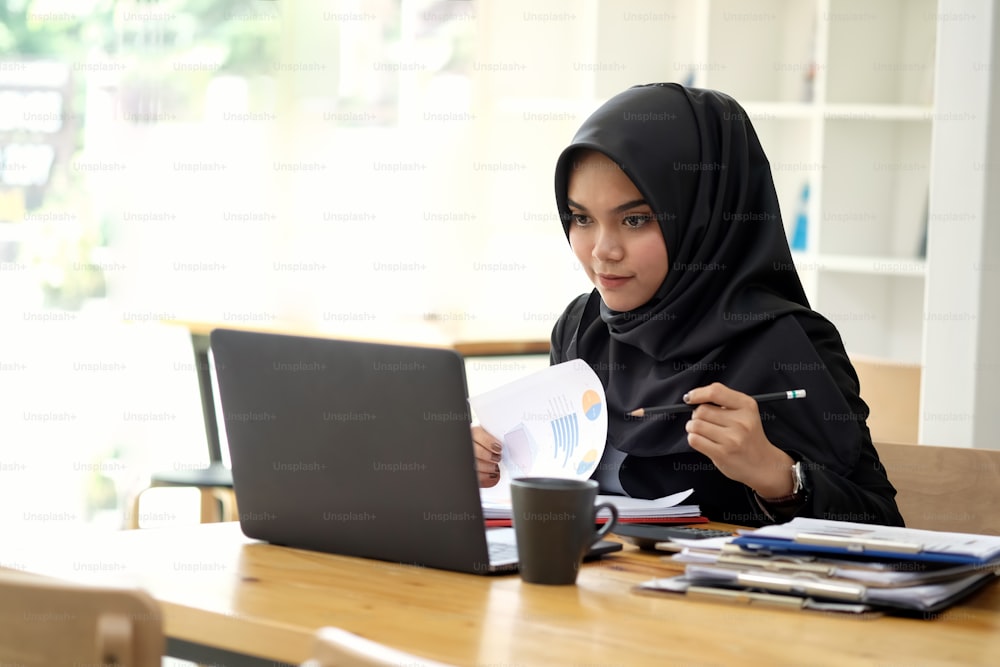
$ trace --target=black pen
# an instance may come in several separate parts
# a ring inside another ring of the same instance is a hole
[[[693,411],[700,404],[693,404],[682,403],[664,406],[641,408],[628,412],[628,416],[639,417],[656,414],[669,414],[678,413],[686,411]],[[767,393],[751,396],[757,403],[780,400],[790,400],[806,397],[806,389],[797,389],[780,392]]]

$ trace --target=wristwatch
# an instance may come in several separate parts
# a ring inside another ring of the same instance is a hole
[[[801,461],[795,461],[791,469],[793,481],[793,489],[791,494],[775,498],[761,498],[767,505],[776,507],[801,504],[806,500],[808,491],[807,478]]]

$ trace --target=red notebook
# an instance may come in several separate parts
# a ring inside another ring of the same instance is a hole
[[[702,516],[689,516],[687,517],[631,517],[619,518],[619,523],[645,523],[668,524],[692,524],[705,523],[709,522],[709,518]],[[513,525],[511,519],[486,519],[485,522],[486,527],[508,527]],[[603,516],[597,516],[597,523],[602,524],[606,522],[607,518]]]
[[[682,524],[704,523],[709,520],[701,515],[699,506],[695,504],[681,505],[680,503],[693,493],[691,489],[656,499],[642,499],[616,495],[598,495],[596,499],[597,503],[611,503],[618,509],[619,521],[623,523],[659,523]],[[509,502],[483,500],[484,518],[487,526],[510,526],[512,509]],[[598,515],[596,523],[604,523],[608,518],[602,514]]]

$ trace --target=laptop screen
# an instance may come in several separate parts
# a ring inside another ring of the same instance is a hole
[[[474,465],[463,358],[449,349],[217,329],[210,334],[242,528],[249,537],[302,548],[473,572],[485,570],[487,561],[483,519]]]

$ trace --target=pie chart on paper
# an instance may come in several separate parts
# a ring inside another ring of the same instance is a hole
[[[602,396],[593,390],[586,390],[582,397],[582,405],[584,414],[586,418],[592,421],[598,419],[602,412],[603,402]]]

